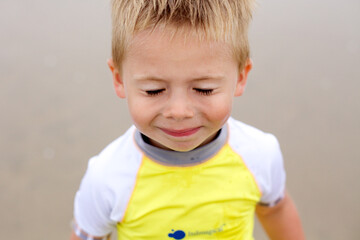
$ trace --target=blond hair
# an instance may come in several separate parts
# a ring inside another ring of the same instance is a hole
[[[190,27],[190,29],[195,30],[200,39],[223,41],[230,44],[235,58],[241,70],[249,57],[248,26],[251,19],[255,0],[112,0],[112,55],[115,66],[119,68],[124,58],[126,49],[134,34],[143,30],[152,29],[169,25],[177,28]]]

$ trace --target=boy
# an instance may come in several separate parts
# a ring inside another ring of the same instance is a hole
[[[297,213],[292,201],[285,191],[285,176],[280,149],[275,137],[230,118],[233,97],[242,95],[252,63],[249,57],[247,30],[253,4],[253,0],[211,0],[207,1],[185,0],[112,0],[113,33],[113,58],[107,62],[113,74],[114,89],[120,98],[126,98],[134,126],[89,161],[88,169],[75,198],[74,227],[71,239],[107,239],[115,227],[120,239],[252,239],[255,211],[271,239],[304,239]]]

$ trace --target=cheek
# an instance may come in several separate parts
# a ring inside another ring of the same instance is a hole
[[[143,111],[145,110],[142,104],[140,103],[133,102],[130,100],[128,100],[128,106],[130,113],[132,119],[135,125],[140,128],[141,127],[147,122],[147,111]]]
[[[157,114],[156,115],[157,110],[155,108],[156,105],[152,104],[145,100],[145,101],[138,98],[136,100],[131,98],[128,98],[128,106],[130,113],[132,119],[135,126],[140,130],[146,129],[151,123],[155,118]]]
[[[231,114],[232,106],[232,97],[231,99],[226,97],[226,98],[217,99],[213,101],[212,101],[211,105],[208,105],[207,108],[207,114],[209,118],[210,119],[215,122],[217,122],[220,124],[224,124],[230,115]]]
[[[140,114],[141,110],[136,109],[132,108],[129,105],[130,114],[133,122],[136,127],[141,130],[141,129],[145,127],[147,120],[146,121],[146,116],[144,114]]]

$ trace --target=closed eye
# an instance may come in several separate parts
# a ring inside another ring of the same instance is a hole
[[[208,96],[206,95],[211,95],[213,93],[213,89],[208,89],[194,88],[194,90],[200,94],[204,95]]]
[[[155,96],[160,94],[166,90],[164,89],[157,89],[155,90],[149,90],[145,91],[147,95],[151,96]]]

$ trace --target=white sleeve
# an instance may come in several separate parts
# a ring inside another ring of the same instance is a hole
[[[230,118],[229,125],[231,130],[229,142],[235,151],[238,152],[253,175],[259,187],[262,194],[260,200],[260,204],[270,206],[274,205],[284,196],[285,186],[285,181],[286,177],[284,168],[282,155],[278,141],[274,135],[267,133],[265,133],[253,127]]]
[[[96,161],[96,156],[89,161],[88,168],[85,175],[82,180],[80,187],[75,197],[74,208],[74,214],[75,220],[80,229],[93,236],[104,236],[109,234],[114,228],[116,222],[112,221],[110,217],[112,209],[113,195],[102,177],[97,172],[93,163]]]
[[[260,204],[270,206],[274,206],[280,200],[284,197],[285,185],[286,176],[284,168],[283,159],[279,144],[276,138],[272,134],[268,137],[273,140],[270,141],[270,146],[268,154],[267,163],[265,163],[267,166],[267,173],[263,175],[266,178],[262,180],[261,189],[262,187],[262,196],[260,200]]]

